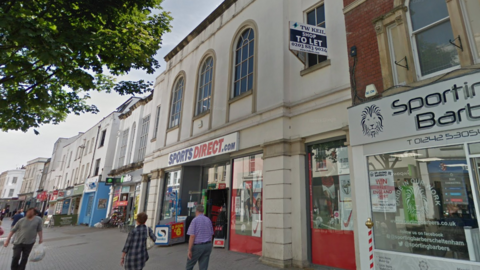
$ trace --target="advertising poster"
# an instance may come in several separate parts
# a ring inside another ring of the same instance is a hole
[[[255,237],[261,237],[262,226],[261,215],[262,214],[252,214],[252,236]]]
[[[169,243],[169,233],[170,229],[168,225],[157,225],[155,229],[156,240],[155,243],[157,245],[168,245]]]
[[[107,206],[107,199],[99,199],[98,204],[98,209],[105,209]]]
[[[340,148],[338,148],[336,149],[337,157],[337,170],[339,175],[348,174],[350,174],[349,165],[348,152],[348,148],[344,147]]]
[[[340,214],[341,230],[353,230],[353,224],[352,215],[353,211],[352,204],[352,195],[351,190],[350,175],[339,175],[340,195]]]
[[[184,234],[184,224],[183,222],[181,223],[176,223],[171,225],[171,229],[172,233],[171,238],[174,239],[182,237]]]
[[[391,170],[382,170],[380,171],[373,171],[369,173],[370,188],[371,192],[372,208],[372,212],[393,213],[397,211],[396,203],[396,198],[394,182],[393,171]]]

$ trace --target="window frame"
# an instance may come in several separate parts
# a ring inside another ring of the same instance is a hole
[[[161,113],[161,105],[160,105],[156,107],[156,116],[155,123],[153,131],[152,140],[155,140],[157,137],[158,132],[159,124]]]
[[[394,23],[390,24],[385,27],[385,31],[387,36],[387,42],[390,60],[390,64],[392,71],[391,70],[392,73],[393,85],[406,85],[408,81],[400,82],[399,81],[399,76],[397,72],[397,66],[395,63],[396,60],[395,55],[395,48],[392,35],[392,32],[394,28],[398,27],[398,25],[395,21]]]
[[[125,163],[125,160],[127,152],[128,139],[130,131],[128,127],[127,129],[123,130],[121,134],[120,144],[119,153],[118,165],[117,168],[118,168],[122,167]]]
[[[184,74],[180,74],[176,78],[172,88],[170,101],[170,105],[168,123],[168,127],[167,131],[170,130],[175,129],[180,127],[182,121],[183,109],[183,103],[185,94],[186,82],[186,77]],[[177,114],[174,114],[174,102],[176,106],[176,104],[180,101],[180,110],[178,113],[178,122],[176,125],[172,125],[172,117]],[[178,85],[183,79],[182,94],[181,99],[175,102],[176,93],[178,92]]]
[[[327,13],[325,9],[325,1],[320,1],[322,2],[318,3],[311,7],[305,10],[303,15],[304,19],[304,23],[308,25],[308,13],[312,12],[313,10],[315,13],[315,21],[317,22],[317,13],[316,11],[319,7],[324,6],[324,13],[325,19],[322,24],[318,24],[318,23],[314,26],[319,27],[327,28],[324,26],[326,25]],[[319,57],[323,56],[324,55],[316,55],[317,57],[317,63],[314,65],[309,65],[309,53],[305,53],[305,69],[308,69],[322,64],[327,62],[330,58],[329,56],[324,56],[325,60],[321,61],[319,61]]]
[[[258,45],[258,33],[257,29],[253,25],[247,24],[238,31],[233,43],[232,50],[232,64],[231,66],[232,70],[231,74],[232,78],[231,83],[231,89],[229,97],[229,100],[233,101],[239,99],[252,93],[256,88],[257,67]],[[249,30],[253,32],[253,41],[249,41],[248,43],[253,42],[253,55],[248,57],[246,60],[242,60],[240,64],[237,65],[236,53],[238,49],[238,44],[243,34]],[[236,75],[236,67],[239,66],[241,67],[243,62],[248,61],[252,57],[253,64],[253,68],[252,73],[248,73],[248,62],[247,64],[247,75],[237,80]],[[243,78],[247,78],[247,90],[243,93],[239,89],[239,95],[235,96],[235,84],[238,80],[241,82]],[[252,88],[248,90],[248,77],[250,74],[253,76],[252,81]]]
[[[128,146],[128,150],[126,160],[126,165],[130,164],[130,163],[132,159],[132,155],[134,151],[134,145],[136,133],[136,123],[135,121],[132,125],[132,130],[131,135],[129,139],[130,142]]]
[[[422,75],[422,70],[421,70],[419,54],[416,39],[416,35],[425,31],[433,28],[439,25],[448,21],[451,23],[451,17],[450,12],[448,16],[428,25],[413,31],[413,26],[411,14],[410,10],[410,6],[411,0],[404,1],[407,8],[406,14],[406,18],[408,26],[410,42],[412,47],[412,53],[414,61],[415,69],[417,80],[422,80],[438,76],[461,68],[461,63],[455,66],[435,72],[426,75]],[[460,56],[458,52],[457,48],[454,49],[457,50],[457,54]],[[446,1],[444,5],[447,5]],[[452,33],[453,35],[453,28]]]
[[[197,74],[198,79],[197,80],[197,84],[195,96],[195,104],[194,109],[195,107],[194,117],[197,117],[206,114],[210,112],[212,106],[213,94],[214,79],[215,67],[215,59],[213,55],[209,54],[204,57],[199,67]],[[199,103],[200,101],[204,102],[207,99],[209,100],[209,105],[207,109],[199,111]],[[210,85],[210,93],[208,98],[201,98],[204,92],[207,85]],[[200,84],[205,81],[203,79],[208,71],[210,71],[210,79],[208,83]],[[206,68],[205,72],[203,72],[203,68],[207,65],[207,61],[211,60],[211,66]]]
[[[142,120],[141,132],[140,137],[138,152],[137,157],[137,161],[143,161],[145,157],[147,147],[148,143],[148,137],[150,121],[151,116],[147,114]]]
[[[96,176],[100,175],[100,167],[101,159],[97,159],[95,162],[95,167],[94,176]]]
[[[472,57],[474,64],[476,64],[480,63],[480,48],[477,49],[477,46],[475,42],[475,38],[473,35],[473,29],[472,29],[468,14],[466,5],[465,0],[460,0],[462,1],[459,1],[461,9],[461,12],[463,19],[468,40],[468,44],[470,45]]]
[[[106,138],[107,129],[103,129],[105,130],[102,130],[100,143],[98,148],[100,148],[104,146]]]

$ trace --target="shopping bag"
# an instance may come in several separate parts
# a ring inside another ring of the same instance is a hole
[[[146,246],[147,250],[148,250],[154,247],[155,246],[155,242],[150,238],[150,234],[149,233],[151,229],[148,226],[147,229],[147,233]]]
[[[33,262],[37,262],[42,260],[45,256],[45,248],[43,244],[40,244],[35,247],[34,248],[30,255],[30,261]]]

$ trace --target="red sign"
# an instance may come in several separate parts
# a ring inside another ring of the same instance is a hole
[[[53,191],[53,195],[56,195],[54,196],[58,195],[59,191],[58,190],[54,190],[56,191]]]
[[[128,201],[118,201],[117,206],[127,206],[128,205]]]
[[[65,196],[65,192],[64,191],[60,191],[59,193],[58,191],[58,197],[64,197]]]
[[[184,234],[184,223],[175,223],[177,224],[172,224],[171,227],[172,234],[171,235],[171,239],[179,238],[183,236]]]
[[[225,239],[214,239],[214,246],[217,247],[224,247],[225,245]]]
[[[218,189],[226,189],[226,183],[219,183],[218,185]]]

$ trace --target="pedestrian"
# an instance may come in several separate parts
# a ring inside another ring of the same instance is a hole
[[[150,237],[155,243],[156,237],[152,229],[147,227],[145,224],[148,218],[146,213],[143,212],[138,214],[136,222],[137,226],[130,232],[126,240],[124,247],[122,251],[121,266],[128,270],[140,270],[144,268],[147,261],[148,261],[149,257],[147,249],[147,238]]]
[[[25,218],[20,219],[12,229],[7,238],[4,244],[4,248],[8,246],[13,235],[16,234],[16,239],[13,248],[13,255],[11,267],[11,270],[25,270],[29,255],[36,241],[37,233],[39,238],[39,244],[43,244],[42,219],[35,215],[35,208],[31,208],[27,210]]]
[[[5,214],[5,209],[2,209],[1,213],[0,211],[0,221],[3,221]]]
[[[210,255],[212,251],[213,246],[212,244],[213,228],[211,220],[203,214],[204,212],[204,205],[197,205],[196,210],[196,217],[192,221],[188,229],[187,234],[190,236],[188,250],[188,257],[186,266],[186,270],[192,270],[197,262],[198,261],[200,270],[207,270],[209,262]]]
[[[12,228],[15,226],[18,221],[24,217],[21,213],[20,211],[16,211],[18,212],[11,218],[12,220],[12,225],[11,223]]]
[[[18,211],[23,215],[21,216],[25,216],[25,213],[23,208]]]

